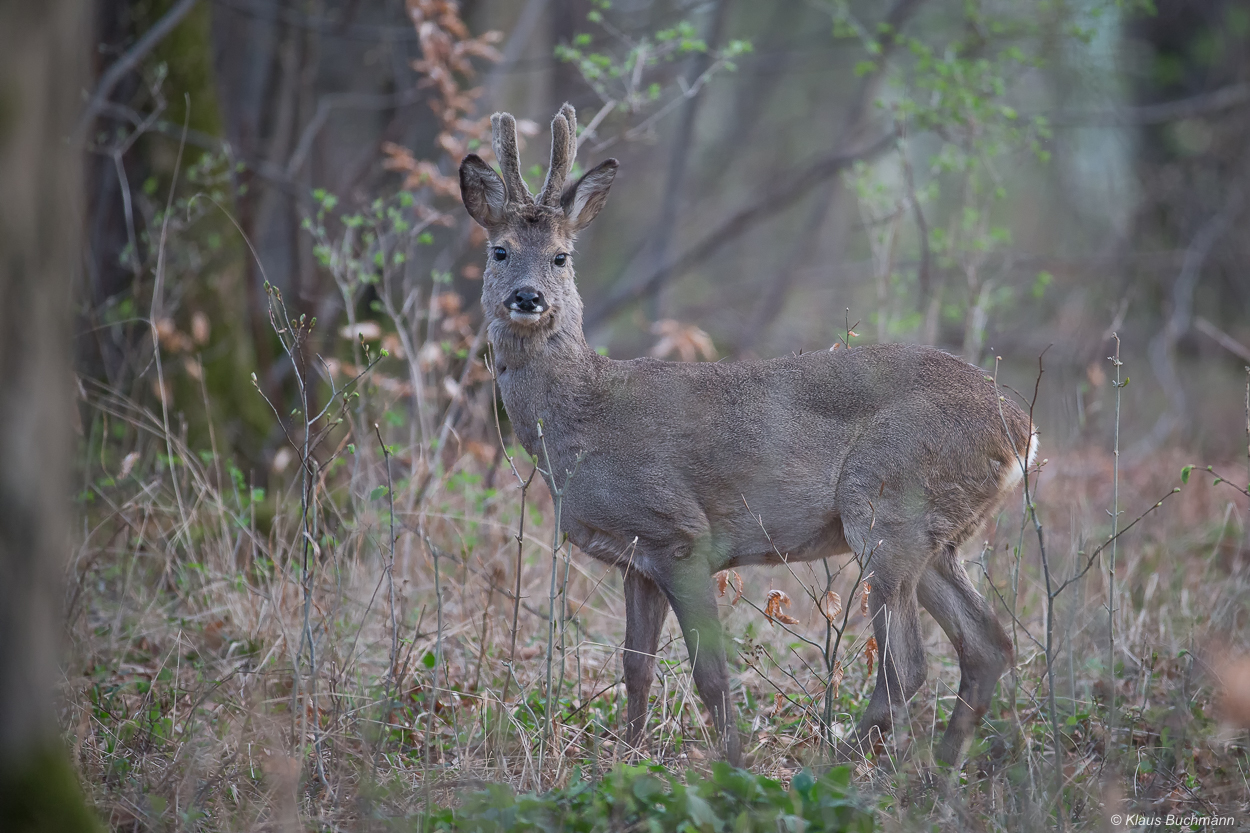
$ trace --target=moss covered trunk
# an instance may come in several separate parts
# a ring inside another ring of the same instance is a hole
[[[73,401],[68,323],[70,279],[79,252],[80,196],[79,155],[68,143],[84,79],[88,5],[74,0],[48,0],[38,3],[0,4],[0,828],[9,831],[74,831],[94,828],[59,740],[54,699],[60,639],[61,582],[68,544],[68,473]]]

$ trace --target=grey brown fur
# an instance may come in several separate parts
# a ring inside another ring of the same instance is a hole
[[[502,399],[519,440],[540,462],[539,422],[550,458],[548,482],[563,486],[565,528],[578,548],[624,573],[627,623],[624,653],[629,743],[640,745],[660,632],[669,606],[674,610],[692,658],[693,677],[731,763],[741,757],[712,575],[742,565],[814,560],[837,554],[871,553],[870,613],[881,655],[875,688],[855,735],[860,745],[891,728],[894,708],[904,706],[926,677],[918,606],[928,609],[954,643],[961,665],[959,699],[936,753],[938,760],[955,763],[1012,658],[1011,643],[958,559],[958,547],[978,531],[1017,482],[1036,445],[1029,418],[1010,401],[1002,401],[981,370],[934,348],[908,345],[875,345],[744,363],[682,363],[640,359],[619,362],[600,356],[586,344],[572,261],[574,237],[602,208],[617,165],[609,159],[563,191],[557,204],[545,198],[574,160],[557,155],[558,127],[548,188],[537,203],[519,200],[481,159],[471,154],[460,166],[464,205],[490,236],[482,299]],[[568,145],[577,146],[571,109],[565,104],[570,135]],[[506,181],[520,161],[501,159]],[[493,123],[504,128],[513,121],[506,115]]]

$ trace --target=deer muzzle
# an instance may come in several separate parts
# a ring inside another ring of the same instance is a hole
[[[536,289],[529,287],[523,287],[516,290],[509,299],[507,305],[512,320],[521,323],[536,323],[549,308],[544,295]]]

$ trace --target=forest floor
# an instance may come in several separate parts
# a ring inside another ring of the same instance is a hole
[[[515,469],[487,443],[472,443],[424,488],[408,479],[411,461],[341,442],[302,502],[298,462],[286,471],[289,489],[255,490],[227,459],[185,446],[156,416],[110,397],[86,431],[88,452],[68,598],[72,659],[64,682],[66,734],[95,805],[114,830],[418,829],[487,783],[504,783],[523,794],[612,782],[612,767],[633,761],[659,765],[679,779],[729,778],[714,767],[715,743],[692,686],[686,648],[671,616],[661,643],[645,749],[640,755],[624,745],[620,650],[625,622],[620,574],[564,547],[553,555],[553,504],[539,476],[523,491],[532,466],[517,456]],[[851,773],[853,803],[886,829],[1105,829],[1112,816],[1231,818],[1232,829],[1250,828],[1250,736],[1250,657],[1250,555],[1246,497],[1199,466],[1182,483],[1182,468],[1199,461],[1173,450],[1125,463],[1119,474],[1120,527],[1147,515],[1115,543],[1114,653],[1108,641],[1108,548],[1048,605],[1047,570],[1053,588],[1078,574],[1110,532],[1115,460],[1105,449],[1042,449],[1046,460],[1032,484],[1047,557],[1044,571],[1038,533],[1016,499],[962,556],[1015,642],[1015,658],[960,770],[935,778],[930,755],[958,689],[958,664],[949,641],[925,614],[928,680],[910,705],[910,720]],[[836,658],[825,650],[831,622],[824,565],[744,569],[725,577],[720,611],[730,638],[733,684],[752,768],[778,797],[826,771],[826,739],[848,732],[872,688],[872,650],[853,558],[829,565],[847,625]],[[731,829],[732,821],[711,815],[693,829]],[[825,696],[832,677],[838,679],[826,721]],[[1243,460],[1223,467],[1240,481]]]

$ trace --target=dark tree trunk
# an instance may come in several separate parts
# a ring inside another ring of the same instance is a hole
[[[277,5],[259,5],[251,14],[224,5],[214,9],[212,32],[215,74],[221,106],[224,137],[241,159],[256,160],[265,156],[268,115],[273,106],[272,88],[281,34]],[[264,289],[263,264],[248,256],[246,263],[248,282],[247,305],[250,331],[256,353],[257,365],[270,397],[275,393],[268,372],[273,360]],[[243,173],[240,184],[247,190],[236,202],[237,218],[243,231],[255,245],[264,246],[258,239],[257,195],[262,183],[248,170]],[[269,278],[285,288],[284,278],[274,275]]]
[[[133,169],[139,159],[134,152],[116,160],[102,151],[87,154],[84,173],[85,218],[83,263],[85,271],[82,294],[85,301],[78,330],[88,334],[77,343],[77,367],[87,375],[106,380],[112,385],[124,385],[123,370],[133,345],[124,342],[121,328],[105,326],[102,314],[111,300],[133,288],[137,277],[135,271],[126,261],[127,248],[131,241],[124,207],[124,198],[118,168],[124,164],[130,185],[143,181],[146,171]],[[94,40],[99,48],[90,51],[91,77],[99,78],[133,42],[132,22],[133,0],[97,0],[92,18]],[[98,136],[107,136],[100,144],[105,147],[115,140],[114,135],[119,129],[128,132],[132,126],[105,115],[97,117],[89,127],[85,139],[93,145]],[[127,74],[112,91],[111,100],[129,101],[139,86],[139,75],[133,72]],[[135,213],[133,231],[137,235],[142,232],[142,218]],[[133,264],[140,254],[132,250],[127,258]]]

